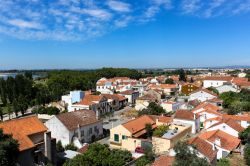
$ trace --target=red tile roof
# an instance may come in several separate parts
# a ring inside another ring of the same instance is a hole
[[[194,113],[188,110],[177,110],[174,116],[175,119],[179,119],[188,120],[194,121]]]
[[[234,77],[226,76],[207,76],[209,77],[205,77],[204,80],[214,80],[218,81],[216,80],[221,81],[228,81],[228,82],[232,80],[233,78]]]
[[[32,117],[28,117],[17,119],[15,119],[7,121],[0,123],[0,128],[2,128],[4,133],[8,134],[12,134],[14,139],[16,139],[20,145],[19,146],[19,150],[21,151],[29,149],[35,147],[34,143],[33,143],[29,137],[31,135],[39,133],[46,132],[47,130],[46,126],[35,116],[30,116]]]
[[[199,152],[205,156],[210,160],[208,161],[212,161],[216,158],[217,154],[217,151],[213,149],[213,145],[212,145],[204,140],[198,137],[193,137],[195,138],[191,138],[188,142],[190,144],[195,145],[195,146]]]
[[[94,102],[99,102],[105,98],[106,99],[103,95],[85,95],[83,99],[78,103],[75,104],[80,105],[91,105],[96,103]]]
[[[220,130],[213,130],[215,131],[210,131],[203,133],[199,135],[200,138],[208,141],[212,143],[214,143],[216,139],[220,139],[221,144],[220,147],[227,150],[231,151],[235,149],[239,146],[240,142],[240,140],[238,138],[224,132]]]
[[[172,156],[159,156],[161,157],[157,158],[151,166],[172,166],[173,163],[175,158]]]
[[[145,129],[145,125],[147,124],[151,124],[153,126],[155,124],[155,120],[151,117],[147,115],[142,115],[144,116],[141,116],[126,123],[122,124],[127,130],[133,134],[135,134],[140,131],[144,129]]]
[[[90,110],[76,110],[78,111],[69,112],[57,115],[56,116],[64,125],[69,131],[70,131],[74,130],[78,128],[78,124],[80,126],[83,126],[96,123],[99,122],[101,122],[102,121],[97,119],[94,111]]]
[[[120,92],[120,94],[127,95],[131,95],[136,92],[132,90],[125,90],[127,91]]]
[[[218,125],[225,123],[226,124],[235,130],[239,132],[243,131],[244,129],[241,125],[234,120],[232,119],[229,119],[225,120],[221,120],[217,123],[209,127],[210,128],[211,128]]]

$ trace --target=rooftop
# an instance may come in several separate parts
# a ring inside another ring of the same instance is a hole
[[[78,111],[69,112],[57,115],[56,117],[64,124],[67,129],[71,131],[76,129],[76,127],[77,129],[79,124],[79,126],[83,126],[99,122],[100,120],[97,119],[94,111],[90,110],[76,110]]]
[[[20,145],[19,148],[20,151],[26,150],[31,148],[35,147],[34,143],[32,141],[29,136],[39,133],[46,132],[47,130],[46,126],[35,116],[30,116],[32,117],[28,117],[17,119],[15,119],[7,121],[0,123],[0,128],[2,128],[4,133],[7,134],[12,134],[14,139],[16,139]]]

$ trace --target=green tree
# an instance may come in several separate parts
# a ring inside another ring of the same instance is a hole
[[[218,161],[216,166],[230,166],[230,162],[227,158],[223,158]]]
[[[166,111],[162,108],[164,107],[162,107],[157,104],[153,102],[151,102],[147,108],[148,109],[145,109],[139,112],[138,114],[139,116],[147,114],[145,115],[160,115],[166,113]]]
[[[241,140],[242,144],[250,143],[250,127],[249,125],[246,129],[241,132],[239,132],[239,137]]]
[[[219,95],[219,91],[215,88],[214,87],[211,87],[207,88],[208,90],[218,95]]]
[[[13,112],[13,110],[10,104],[8,104],[7,107],[7,112],[10,120],[10,117]]]
[[[77,151],[78,148],[72,143],[69,144],[65,146],[65,150],[68,150]]]
[[[97,144],[99,143],[92,143],[94,144],[90,144],[88,149],[84,154],[76,156],[76,157],[71,160],[67,161],[64,165],[65,166],[75,166],[73,165],[80,166],[78,165],[85,166],[93,165],[98,166],[108,166],[112,165],[117,166],[122,166],[126,164],[128,162],[132,160],[132,154],[128,151],[120,150],[114,149],[116,150],[110,150],[107,145]]]
[[[64,166],[92,166],[92,165],[94,166],[94,164],[87,156],[83,154],[84,155],[78,155],[72,159],[66,161],[63,165]]]
[[[63,152],[64,150],[64,149],[60,140],[59,140],[56,145],[56,151],[59,152]]]
[[[146,123],[148,124],[145,124],[145,128],[147,136],[147,138],[151,138],[152,136],[152,125],[150,123]]]
[[[0,92],[1,100],[3,104],[3,106],[6,106],[7,102],[7,96],[6,85],[6,81],[5,83],[4,79],[1,78],[0,81]]]
[[[147,147],[146,149],[145,147],[144,155],[145,156],[143,156],[136,161],[136,166],[144,166],[149,165],[153,162],[155,158],[154,156],[155,156],[153,152],[151,147]]]
[[[186,75],[184,70],[182,69],[178,70],[177,72],[179,75],[179,81],[183,81],[186,82]]]
[[[0,165],[7,166],[15,166],[16,159],[19,153],[19,148],[18,150],[19,145],[17,141],[13,139],[11,135],[4,134],[1,128],[0,131]]]
[[[157,127],[158,128],[153,131],[153,136],[156,136],[161,137],[169,130],[169,126],[165,125],[161,125]]]
[[[165,84],[174,84],[174,80],[170,78],[165,80]]]
[[[0,107],[0,116],[2,122],[3,120],[3,109],[4,108]]]
[[[136,166],[146,166],[150,164],[152,162],[145,156],[143,156],[136,161]]]
[[[208,166],[210,165],[207,161],[206,159],[200,158],[197,156],[197,150],[196,152],[195,147],[190,148],[190,144],[189,146],[186,142],[179,142],[174,146],[175,154],[176,152],[175,160],[173,165],[176,166],[181,166],[179,165],[186,166]]]
[[[245,145],[244,150],[244,158],[246,162],[246,165],[250,166],[250,144],[249,143]]]

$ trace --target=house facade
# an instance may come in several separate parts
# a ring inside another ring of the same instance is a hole
[[[232,82],[230,81],[234,78],[233,77],[225,76],[210,76],[205,78],[204,77],[203,83],[203,87],[205,88],[212,87],[216,87],[214,88],[224,85],[226,83]]]
[[[103,127],[102,120],[98,120],[96,117],[95,112],[91,110],[76,110],[78,111],[69,112],[57,115],[52,118],[45,123],[46,127],[51,131],[52,137],[53,137],[57,139],[57,141],[61,141],[63,146],[65,146],[71,143],[73,143],[80,149],[84,142],[85,143],[90,143],[99,138],[102,137],[103,131]]]
[[[189,124],[192,126],[192,134],[194,134],[200,131],[200,120],[199,116],[197,116],[192,112],[188,110],[177,110],[174,116],[173,121],[174,123]]]

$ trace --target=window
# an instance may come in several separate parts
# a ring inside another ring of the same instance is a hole
[[[227,128],[225,127],[227,126],[223,126],[223,129]]]
[[[89,134],[92,134],[92,128],[89,129]]]
[[[75,130],[74,137],[78,137],[78,132],[76,131]]]
[[[115,142],[119,142],[119,135],[118,134],[114,134],[114,140]]]
[[[122,136],[123,141],[125,139],[127,139],[127,136],[123,135]]]
[[[82,130],[81,133],[81,137],[85,136],[84,135],[84,130]]]

